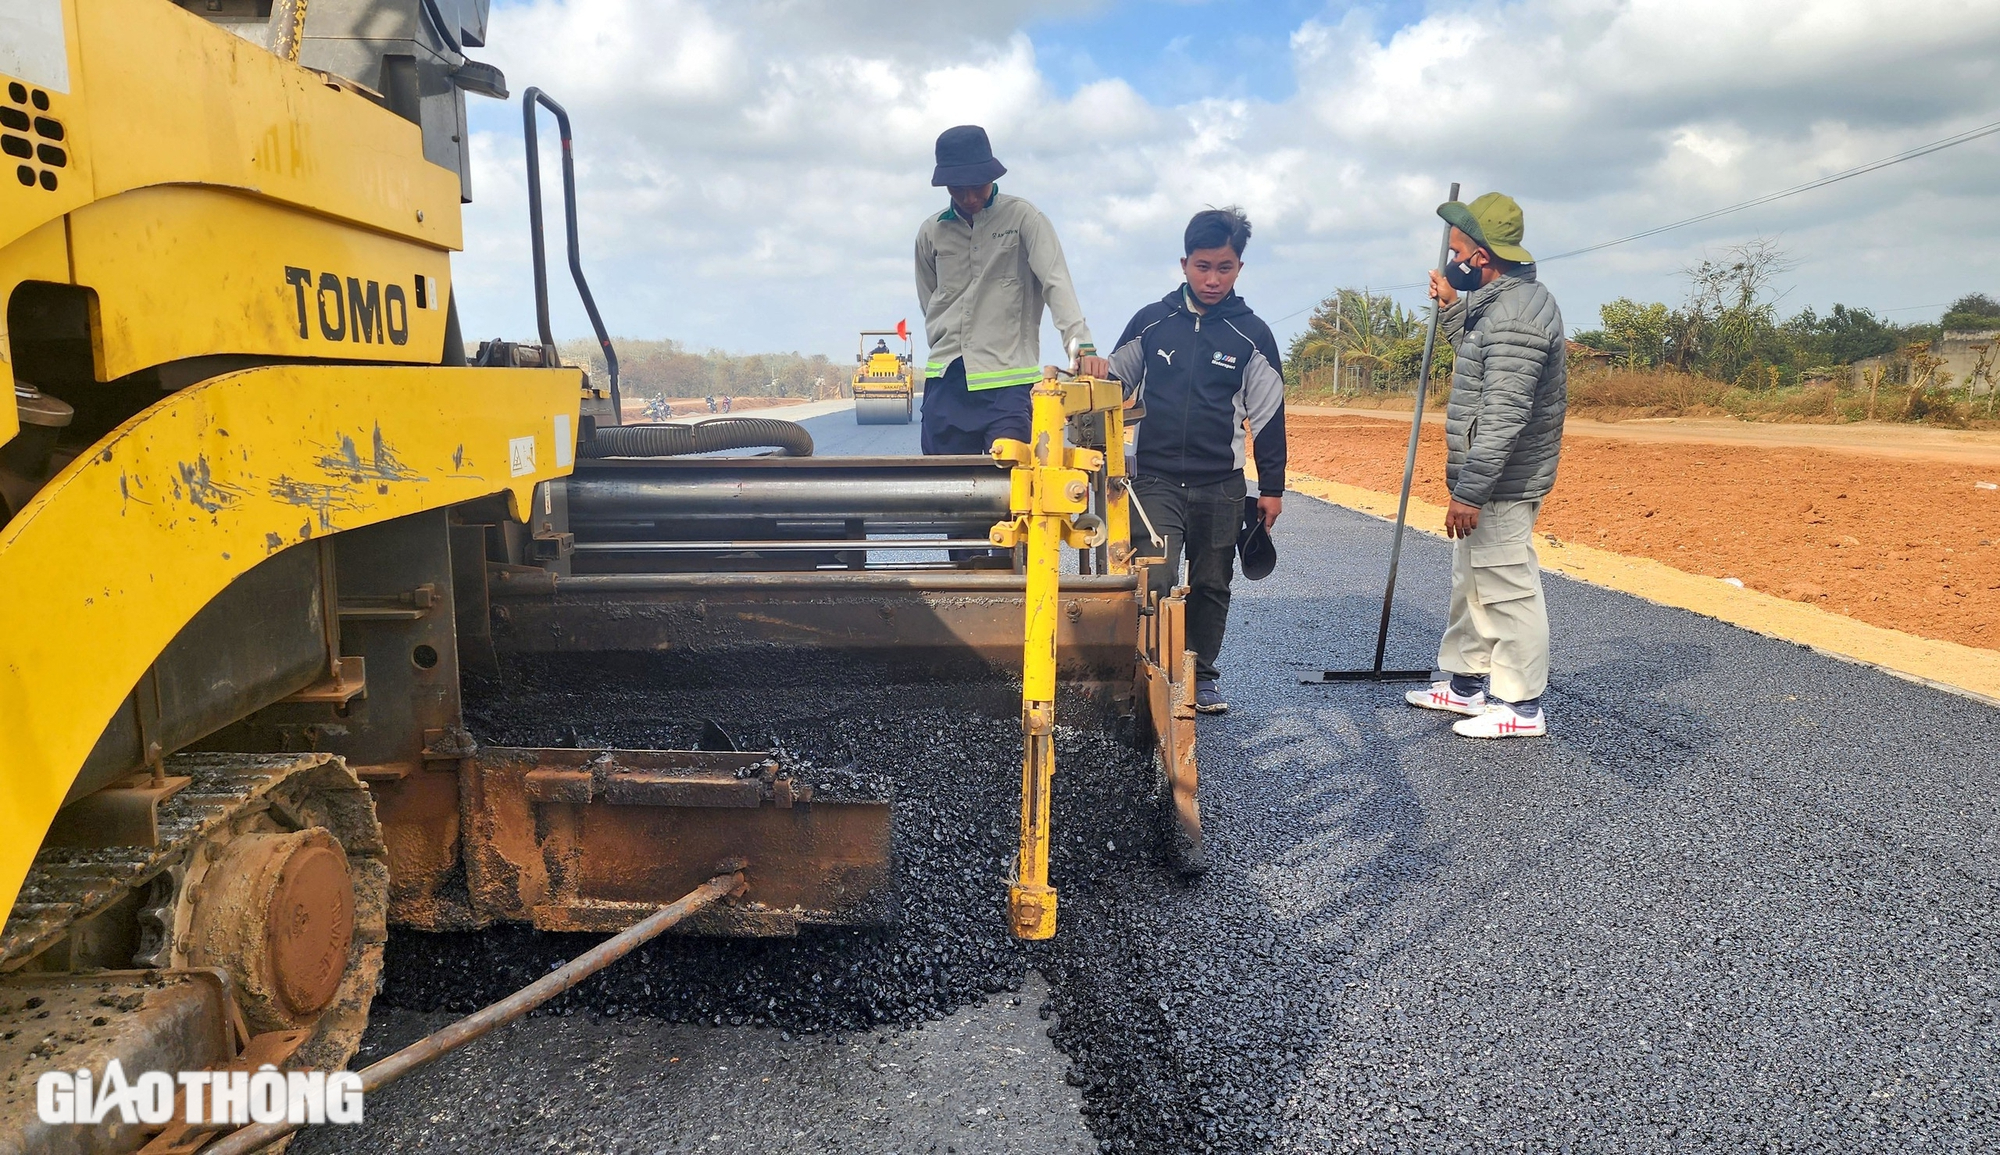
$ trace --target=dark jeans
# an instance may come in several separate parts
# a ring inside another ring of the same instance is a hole
[[[1189,570],[1186,618],[1187,643],[1196,655],[1196,678],[1205,681],[1219,677],[1215,664],[1224,637],[1238,532],[1242,522],[1247,485],[1240,473],[1221,483],[1188,487],[1162,478],[1143,475],[1133,478],[1132,489],[1157,532],[1166,540],[1166,563],[1149,568],[1151,589],[1164,597],[1177,582],[1184,552]],[[1153,551],[1136,514],[1132,525],[1141,555]]]
[[[924,455],[986,454],[995,439],[1029,440],[1031,427],[1031,386],[1021,385],[969,392],[962,358],[953,360],[942,377],[929,377],[925,386],[922,409],[921,448]]]

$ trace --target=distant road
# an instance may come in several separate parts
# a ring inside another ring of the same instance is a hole
[[[805,427],[813,436],[816,456],[899,456],[920,454],[920,421],[916,419],[905,425],[860,425],[856,423],[851,398],[797,405],[742,410],[730,416],[760,417],[796,421]],[[686,423],[722,415],[704,413],[676,416],[671,421]]]
[[[916,419],[906,425],[857,425],[850,401],[842,402],[846,409],[805,418],[792,418],[788,410],[770,411],[769,416],[799,420],[814,438],[816,456],[894,456],[920,454],[920,424]]]

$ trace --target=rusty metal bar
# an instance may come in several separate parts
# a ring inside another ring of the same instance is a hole
[[[745,884],[742,868],[713,877],[695,890],[517,992],[406,1047],[359,1072],[365,1096],[440,1057],[522,1017],[701,910]],[[204,1155],[243,1155],[264,1148],[300,1128],[298,1123],[257,1124],[238,1130],[205,1150]]]
[[[884,589],[965,593],[1026,593],[1026,575],[1004,572],[932,572],[817,571],[750,573],[656,573],[600,574],[559,577],[554,583],[556,592],[637,592],[725,588],[808,589]],[[1065,592],[1122,592],[1137,589],[1134,574],[1115,575],[1066,575],[1061,586]],[[870,543],[857,541],[850,545],[832,544],[827,548],[871,548]]]

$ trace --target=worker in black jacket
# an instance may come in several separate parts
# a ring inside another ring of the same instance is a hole
[[[1122,382],[1129,405],[1144,407],[1137,429],[1133,493],[1166,544],[1164,564],[1152,566],[1152,590],[1164,596],[1176,583],[1183,551],[1188,560],[1187,638],[1196,656],[1196,710],[1223,713],[1229,707],[1217,688],[1216,662],[1224,635],[1238,531],[1244,525],[1246,440],[1253,448],[1258,476],[1257,513],[1269,528],[1282,512],[1286,458],[1281,357],[1271,331],[1233,291],[1252,229],[1240,210],[1230,207],[1196,213],[1184,232],[1184,285],[1133,316],[1110,359],[1111,374]]]

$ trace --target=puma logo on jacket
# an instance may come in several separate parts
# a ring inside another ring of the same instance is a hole
[[[1193,312],[1184,285],[1135,314],[1109,358],[1113,376],[1122,382],[1126,397],[1138,397],[1146,412],[1136,434],[1136,472],[1190,486],[1217,484],[1244,470],[1247,447],[1255,454],[1259,494],[1281,496],[1285,486],[1286,445],[1280,353],[1269,327],[1234,293],[1202,313]]]

